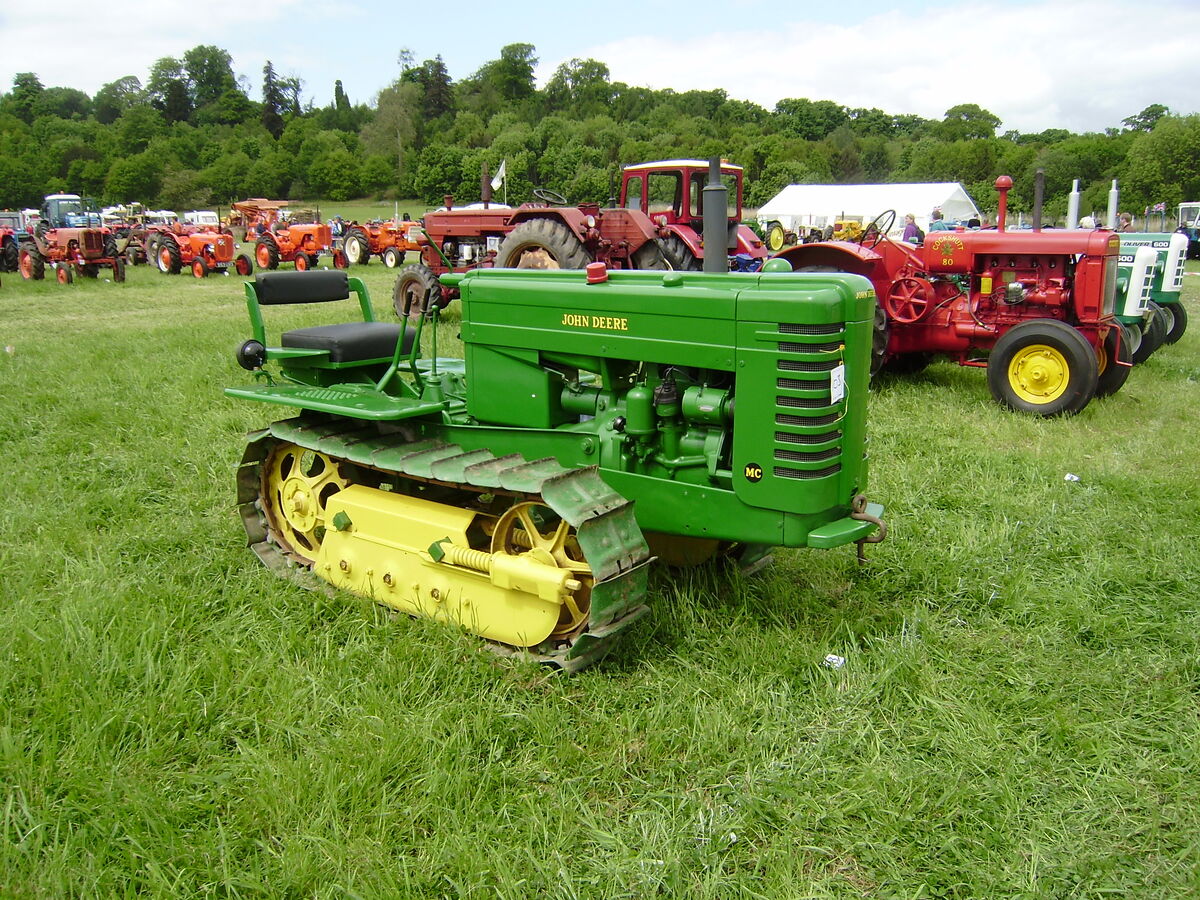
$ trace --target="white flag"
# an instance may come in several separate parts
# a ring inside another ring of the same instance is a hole
[[[490,184],[492,189],[495,190],[499,189],[504,182],[506,171],[506,160],[502,160],[501,164]]]

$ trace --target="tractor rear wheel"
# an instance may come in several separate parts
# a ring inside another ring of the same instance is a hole
[[[258,267],[262,269],[275,270],[279,264],[279,250],[275,241],[269,232],[265,232],[256,240],[255,259]]]
[[[1167,330],[1164,343],[1173,344],[1177,342],[1186,331],[1187,323],[1187,315],[1186,310],[1182,302],[1161,304],[1162,308],[1166,314],[1167,322]]]
[[[209,273],[209,268],[204,258],[197,256],[193,261],[191,265],[191,271],[194,277],[200,279],[205,278]]]
[[[442,292],[441,285],[433,271],[423,264],[415,264],[404,267],[395,284],[393,299],[394,309],[401,320],[408,319],[416,321],[436,306],[442,306]]]
[[[367,265],[370,261],[370,255],[369,243],[365,234],[360,229],[352,229],[346,234],[343,245],[348,260],[351,265]]]
[[[1033,319],[1014,326],[1003,334],[992,349],[987,366],[988,383],[994,398],[1008,408],[1047,417],[1075,414],[1082,410],[1095,395],[1099,378],[1097,352],[1078,330],[1060,321],[1052,319]]]
[[[594,260],[570,228],[560,221],[549,219],[534,219],[518,224],[501,243],[494,264],[498,268],[555,269],[582,269]]]
[[[1131,347],[1121,327],[1112,327],[1108,332],[1100,348],[1096,351],[1098,363],[1098,382],[1095,397],[1107,397],[1117,392],[1126,381],[1130,373],[1132,356]]]
[[[182,268],[181,252],[178,244],[172,235],[164,234],[159,239],[157,243],[157,262],[161,273],[174,275],[179,274]]]
[[[45,260],[33,242],[29,240],[19,250],[18,269],[24,280],[43,280],[45,273]]]
[[[404,253],[393,247],[387,247],[382,256],[383,263],[388,268],[396,268],[402,265],[404,261]]]
[[[1142,340],[1133,355],[1132,360],[1134,364],[1140,364],[1144,362],[1164,343],[1167,332],[1165,317],[1161,312],[1161,307],[1153,301],[1149,301],[1153,314],[1148,323],[1143,326]]]
[[[671,268],[677,271],[701,271],[703,267],[702,260],[698,257],[694,256],[688,246],[679,236],[673,234],[661,239],[662,250]]]
[[[105,257],[112,259],[117,257],[119,253],[116,237],[110,234],[103,237],[103,247]]]
[[[234,261],[234,269],[239,276],[248,276],[252,274],[253,270],[253,263],[248,255],[244,254],[238,254]]]

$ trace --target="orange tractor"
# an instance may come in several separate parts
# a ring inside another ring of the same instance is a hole
[[[209,229],[200,229],[195,226],[157,226],[149,230],[148,243],[153,247],[154,259],[163,274],[178,274],[186,266],[196,278],[203,278],[213,271],[226,272],[231,266],[239,275],[247,276],[253,273],[253,265],[249,255],[243,254],[235,255],[235,243],[232,235]]]
[[[41,210],[41,217],[33,232],[21,234],[18,255],[18,270],[25,280],[43,280],[47,264],[54,270],[57,281],[62,284],[71,283],[76,273],[82,277],[96,278],[101,268],[112,268],[114,282],[123,282],[125,278],[125,262],[118,254],[116,239],[107,228],[102,227],[99,213],[86,208],[78,194],[54,194],[46,197]]]
[[[406,251],[421,253],[422,247],[417,238],[423,233],[420,223],[403,220],[399,221],[391,220],[383,222],[373,222],[364,224],[352,223],[347,227],[343,239],[343,246],[349,265],[368,264],[372,256],[379,256],[387,268],[396,268],[404,264]]]
[[[317,266],[321,253],[331,253],[334,267],[345,269],[348,265],[344,251],[333,248],[331,229],[328,225],[318,222],[302,224],[285,219],[286,201],[272,201],[260,199],[252,199],[231,204],[233,209],[247,225],[247,240],[255,233],[255,261],[260,269],[277,269],[280,262],[291,262],[301,271]]]

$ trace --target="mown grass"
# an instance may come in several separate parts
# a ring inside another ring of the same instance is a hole
[[[1046,422],[1003,412],[990,401],[982,372],[941,365],[871,394],[871,496],[887,502],[892,534],[859,569],[851,551],[783,551],[761,577],[711,570],[656,574],[651,613],[610,661],[567,678],[482,652],[474,639],[428,622],[393,616],[360,599],[307,592],[271,576],[246,548],[232,498],[243,433],[275,417],[268,408],[225,400],[221,387],[246,381],[230,352],[248,333],[239,279],[168,277],[139,267],[126,283],[26,284],[7,274],[0,290],[0,364],[5,386],[0,414],[0,781],[2,785],[1,896],[628,897],[1184,897],[1200,891],[1200,616],[1196,442],[1200,395],[1200,326],[1134,371],[1123,391],[1070,420]],[[358,270],[385,311],[395,273],[376,264]],[[840,670],[820,665],[829,652],[847,658]]]

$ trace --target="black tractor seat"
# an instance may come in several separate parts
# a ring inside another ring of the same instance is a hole
[[[349,363],[384,358],[391,359],[395,353],[397,341],[401,340],[402,325],[382,322],[349,322],[292,330],[281,334],[281,344],[284,348],[326,350],[330,363]],[[415,334],[413,330],[404,327],[401,355],[407,355],[411,350]]]

